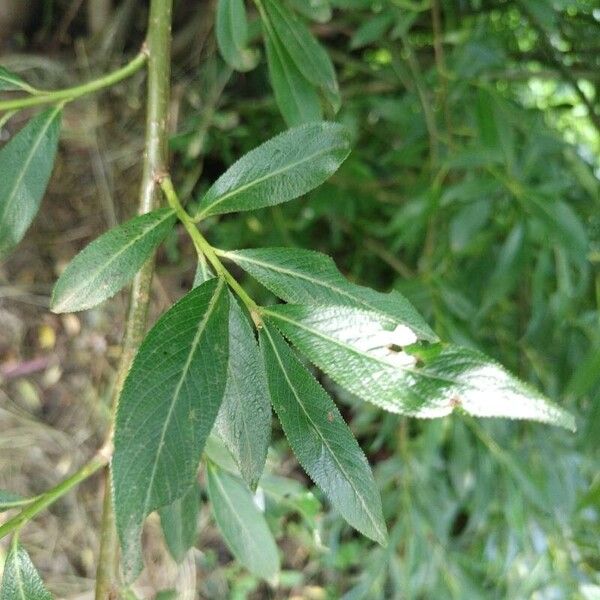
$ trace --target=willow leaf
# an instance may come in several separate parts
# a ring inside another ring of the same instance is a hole
[[[229,361],[226,386],[222,404],[216,423],[217,431],[238,465],[241,475],[251,489],[255,489],[264,468],[270,439],[271,419],[271,411],[264,364],[251,326],[242,309],[234,298],[230,298],[229,329]]]
[[[228,294],[222,279],[211,279],[191,291],[162,316],[143,341],[123,387],[116,416],[115,449],[112,464],[112,478],[117,529],[121,543],[123,568],[127,581],[133,580],[141,569],[140,537],[144,519],[153,510],[167,505],[184,496],[195,479],[201,453],[220,407],[226,382],[228,358]]]
[[[21,240],[37,213],[52,172],[57,149],[60,130],[61,112],[59,108],[51,108],[31,119],[0,151],[0,230],[0,257],[4,255]]]
[[[284,3],[277,0],[264,0],[264,5],[271,24],[282,45],[287,51],[298,69],[307,80],[313,84],[335,94],[339,93],[334,67],[328,54],[315,38],[307,27],[289,9]]]
[[[161,525],[167,546],[171,555],[177,563],[181,563],[185,557],[189,549],[193,547],[196,542],[198,530],[198,518],[201,500],[199,486],[195,481],[182,498],[179,498],[172,503],[159,509]]]
[[[211,462],[208,466],[208,493],[216,522],[227,545],[237,560],[254,574],[273,583],[277,578],[279,571],[279,558],[274,540],[263,515],[256,506],[251,494],[242,480],[222,470]]]
[[[285,305],[270,307],[264,314],[315,364],[341,385],[362,398],[391,412],[427,418],[441,417],[449,414],[457,407],[474,416],[535,420],[575,430],[575,423],[571,415],[549,401],[540,393],[517,379],[502,367],[481,353],[455,346],[436,345],[417,358],[404,347],[412,341],[404,326],[399,326],[392,320],[378,313],[340,306],[324,307]]]
[[[172,228],[175,218],[173,211],[169,207],[138,216],[110,230],[91,243],[72,260],[60,277],[54,288],[51,303],[51,310],[56,313],[73,312],[93,307],[114,295],[131,280]]]
[[[265,325],[261,330],[261,346],[267,368],[269,386],[272,402],[290,444],[300,463],[316,484],[321,488],[348,523],[368,537],[382,544],[386,543],[387,535],[382,513],[381,500],[366,457],[330,397],[303,365],[276,331]]]
[[[264,40],[271,83],[277,105],[287,125],[293,126],[322,120],[322,108],[316,89],[302,74],[293,61],[288,52],[272,29],[269,23],[264,24]]]
[[[301,126],[291,129],[271,139],[242,157],[227,170],[213,185],[202,199],[199,207],[198,218],[237,211],[250,210],[274,205],[294,199],[319,186],[335,172],[350,153],[350,140],[348,132],[344,127],[336,123],[320,122]]]
[[[52,600],[53,596],[46,589],[26,550],[15,541],[11,545],[4,567],[4,571],[0,591],[0,600]]]
[[[328,256],[314,251],[294,248],[262,248],[235,251],[222,253],[226,258],[233,261],[278,297],[290,303],[301,304],[329,305],[333,304],[350,306],[380,312],[401,324],[407,325],[420,340],[436,341],[437,337],[418,312],[406,298],[396,291],[386,294],[350,282],[340,273],[332,259]]]
[[[219,0],[217,6],[215,29],[219,50],[225,61],[233,68],[242,72],[255,68],[258,62],[258,53],[248,48],[248,28],[246,11],[243,0]]]

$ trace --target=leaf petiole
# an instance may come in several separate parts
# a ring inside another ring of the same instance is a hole
[[[235,292],[245,305],[249,311],[255,324],[259,327],[261,325],[260,312],[260,308],[225,267],[218,257],[214,249],[198,229],[193,220],[183,207],[175,190],[169,175],[160,175],[157,179],[170,207],[174,210],[178,218],[182,223],[192,240],[199,255],[204,256],[210,263],[218,274],[225,279],[228,284]]]

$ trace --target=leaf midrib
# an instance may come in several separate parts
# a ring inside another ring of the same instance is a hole
[[[61,107],[57,107],[49,113],[47,122],[44,125],[23,164],[23,167],[15,182],[8,198],[2,207],[2,211],[0,217],[0,227],[4,226],[4,220],[8,206],[11,204],[14,199],[16,192],[20,185],[38,148],[42,142],[46,133],[50,127],[58,113],[60,113]]]
[[[198,325],[198,329],[195,335],[180,378],[174,391],[167,415],[164,421],[156,454],[153,462],[153,466],[147,489],[143,511],[144,515],[148,514],[148,509],[150,497],[153,490],[153,485],[156,474],[158,459],[161,454],[167,429],[169,424],[182,387],[193,357],[196,351],[207,324],[208,320],[215,309],[217,302],[224,287],[224,283],[223,279],[219,278],[219,282],[216,287],[203,318]]]
[[[290,380],[282,360],[269,331],[266,326],[264,330],[268,337],[272,348],[274,352],[282,372],[299,405],[313,428],[318,434],[324,446],[326,447],[348,482],[352,481],[346,470],[339,460],[326,439],[323,435],[315,422],[307,411],[302,401],[293,384]],[[381,530],[364,500],[361,494],[352,486],[356,495],[373,525],[375,530],[385,539],[386,535],[384,531]]]
[[[102,272],[107,270],[112,263],[131,247],[161,225],[168,219],[172,217],[174,213],[172,210],[166,212],[164,217],[154,223],[135,237],[131,239],[128,243],[121,247],[120,250],[112,255],[109,260],[102,264],[99,268],[92,272],[91,276],[82,281],[79,286],[73,288],[72,292],[61,300],[57,306],[53,306],[53,310],[61,310],[66,305],[68,306],[72,299],[78,295],[83,289],[89,285],[89,282],[98,277]]]
[[[283,173],[330,152],[336,149],[343,149],[343,145],[335,145],[318,151],[293,163],[291,163],[281,168],[267,174],[230,191],[216,199],[213,203],[208,205],[197,214],[195,218],[201,218],[217,206],[226,200],[234,196],[245,192],[249,189]]]

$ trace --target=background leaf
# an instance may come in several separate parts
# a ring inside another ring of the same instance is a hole
[[[231,67],[242,72],[255,68],[258,62],[258,53],[247,48],[248,36],[248,29],[246,12],[243,0],[219,0],[217,5],[215,29],[218,46],[222,56]]]
[[[565,411],[546,400],[543,395],[518,380],[501,367],[480,353],[455,346],[435,345],[417,357],[405,351],[403,339],[407,334],[399,330],[394,322],[375,313],[344,307],[318,307],[294,305],[278,305],[265,310],[266,316],[315,364],[341,385],[362,398],[391,412],[427,418],[440,417],[450,414],[455,408],[461,408],[471,415],[535,420],[575,430],[574,418]]]
[[[335,95],[339,95],[339,91],[334,68],[328,54],[317,41],[309,30],[287,7],[285,3],[272,0],[264,0],[264,4],[270,23],[282,46],[287,52],[302,75],[311,83]],[[340,107],[338,102],[336,108]]]
[[[296,127],[276,136],[245,155],[230,167],[212,186],[201,200],[197,217],[202,218],[210,215],[255,209],[274,205],[294,199],[310,191],[321,184],[335,172],[351,151],[348,131],[339,124],[323,122]]]
[[[162,316],[143,341],[124,385],[117,412],[112,475],[116,520],[122,551],[123,570],[128,581],[134,579],[141,569],[140,538],[143,521],[149,513],[182,497],[193,483],[203,447],[217,415],[225,388],[228,358],[228,296],[222,279],[211,279],[191,291]]]
[[[420,339],[434,341],[438,338],[409,301],[396,291],[386,294],[350,282],[340,273],[332,259],[328,256],[314,251],[295,248],[260,248],[221,253],[225,257],[234,262],[262,284],[274,294],[289,303],[301,304],[329,305],[334,304],[351,306],[377,311],[393,319],[399,324],[407,325]]]
[[[0,258],[19,242],[35,217],[52,172],[60,133],[61,110],[57,108],[50,108],[30,120],[0,151],[0,216]]]
[[[47,591],[37,571],[25,549],[14,540],[5,561],[2,583],[0,587],[0,600],[52,600],[53,596]]]
[[[316,89],[302,74],[277,36],[268,21],[263,21],[264,39],[270,78],[276,102],[283,117],[288,126],[295,126],[321,120],[323,115],[320,101]]]
[[[21,506],[29,501],[28,499],[21,496],[12,492],[4,490],[0,490],[0,512],[8,510]]]
[[[163,208],[134,218],[121,225],[110,230],[91,243],[73,259],[62,274],[54,287],[51,304],[51,308],[55,313],[72,312],[90,308],[111,297],[130,281],[171,229],[176,219],[171,208]]]
[[[172,503],[159,509],[162,530],[170,553],[177,563],[181,563],[185,557],[189,549],[195,545],[198,533],[198,518],[201,500],[199,486],[195,481],[185,495]]]
[[[275,542],[263,515],[256,506],[252,496],[243,482],[238,478],[222,470],[214,464],[208,464],[208,491],[212,509],[218,526],[227,545],[235,557],[252,573],[273,583],[279,575],[279,559]]]
[[[298,360],[279,334],[265,325],[261,330],[261,347],[267,369],[269,388],[273,404],[290,445],[302,466],[317,485],[321,488],[348,523],[365,535],[382,544],[386,543],[387,535],[379,494],[368,463],[365,456],[332,400],[322,387]]]

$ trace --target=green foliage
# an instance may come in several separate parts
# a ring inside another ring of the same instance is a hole
[[[215,30],[219,49],[223,57],[232,68],[242,72],[250,70],[256,67],[258,56],[256,52],[247,48],[248,36],[248,23],[243,0],[219,0],[217,6]]]
[[[420,340],[436,341],[437,337],[409,301],[396,291],[384,294],[369,288],[353,284],[343,277],[330,257],[313,251],[293,248],[265,248],[222,253],[224,257],[233,261],[256,279],[278,297],[290,303],[326,306],[331,305],[345,305],[379,312],[400,324],[408,326]]]
[[[152,511],[172,503],[186,494],[193,484],[204,444],[217,416],[226,384],[228,356],[228,296],[222,279],[211,279],[190,292],[167,312],[150,331],[141,347],[125,382],[117,412],[112,477],[117,528],[123,553],[122,563],[127,580],[132,581],[141,569],[140,538],[144,518]]]
[[[550,403],[533,390],[522,384],[482,354],[463,348],[437,345],[421,351],[410,348],[417,339],[411,329],[379,314],[347,307],[331,306],[324,308],[289,304],[285,306],[275,306],[265,310],[264,314],[313,362],[339,383],[362,398],[391,412],[426,418],[445,416],[457,408],[478,416],[531,419],[575,429],[574,419],[566,412]]]
[[[0,151],[0,216],[0,256],[4,255],[20,241],[36,215],[52,171],[57,148],[60,129],[61,110],[57,107],[46,110],[29,121]]]
[[[231,297],[229,307],[229,361],[226,385],[221,407],[216,423],[216,429],[233,457],[244,480],[252,490],[255,490],[265,465],[271,432],[271,411],[264,364],[249,321],[235,298]]]
[[[387,533],[381,507],[381,501],[367,460],[330,397],[314,378],[298,360],[280,336],[265,325],[261,331],[261,346],[267,369],[271,400],[290,444],[300,463],[315,482],[326,494],[334,506],[349,523],[365,535],[382,544],[386,543]]]
[[[171,556],[179,563],[184,559],[189,549],[195,546],[198,533],[198,518],[200,506],[200,494],[199,485],[193,484],[183,497],[177,499],[169,505],[161,507],[159,511],[163,533]]]
[[[117,411],[112,476],[116,516],[126,578],[133,581],[141,569],[141,532],[146,516],[158,508],[169,551],[179,562],[196,540],[200,488],[206,488],[218,528],[233,556],[257,578],[282,583],[276,540],[291,537],[315,561],[330,596],[351,599],[422,598],[593,597],[600,582],[597,569],[599,369],[597,235],[594,218],[598,210],[596,95],[587,75],[564,77],[564,69],[579,72],[594,19],[588,2],[565,8],[547,3],[432,3],[355,0],[255,0],[255,11],[241,0],[218,0],[215,29],[220,54],[236,73],[220,104],[195,79],[186,80],[191,107],[207,101],[201,117],[194,113],[174,141],[173,179],[184,181],[186,199],[198,193],[199,203],[184,208],[172,188],[162,187],[170,207],[135,219],[101,236],[72,261],[55,286],[53,311],[83,310],[109,298],[127,283],[179,220],[200,258],[193,288],[149,331],[126,380]],[[33,218],[52,167],[48,159],[22,216],[0,220],[0,248],[16,244]],[[273,473],[290,448],[317,488]],[[11,176],[23,168],[13,147],[35,119],[0,151],[0,172]],[[532,420],[575,431],[575,417],[579,435],[499,420]],[[200,138],[207,168],[189,164]],[[0,495],[0,509],[18,507],[22,500]],[[352,527],[383,547],[349,533],[337,513]],[[253,48],[262,31],[266,63]],[[288,443],[271,424],[271,404]],[[213,168],[233,164],[213,182]],[[268,74],[273,91],[260,98]],[[278,113],[291,128],[281,134]],[[340,123],[320,121],[339,112]],[[238,268],[252,278],[237,282]],[[232,261],[231,273],[219,260]],[[0,83],[12,77],[0,70]]]
[[[172,228],[175,218],[173,210],[164,208],[139,216],[109,231],[93,242],[74,258],[65,270],[55,285],[52,296],[51,309],[57,313],[80,311],[97,305],[111,297],[129,282]]]
[[[22,505],[28,501],[25,499],[21,496],[12,492],[4,490],[0,490],[0,512],[2,512]]]
[[[200,219],[212,215],[251,210],[274,205],[294,199],[314,189],[334,173],[350,153],[350,142],[347,130],[338,124],[330,123],[315,123],[292,129],[277,136],[242,157],[219,178],[201,199],[196,218]]]
[[[15,539],[12,544],[6,559],[0,590],[0,600],[52,600],[52,596],[46,589],[39,575],[24,548],[23,549]]]
[[[229,548],[236,558],[250,571],[258,576],[275,583],[279,572],[279,559],[276,546],[265,519],[255,504],[252,496],[242,481],[213,464],[209,464],[207,469],[208,481],[208,492],[216,522]]]

